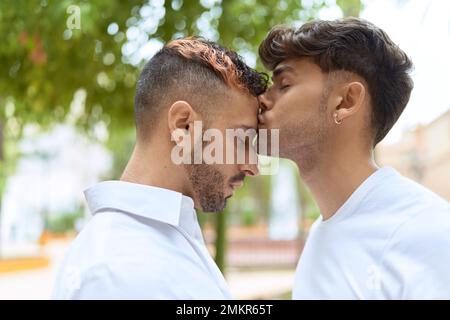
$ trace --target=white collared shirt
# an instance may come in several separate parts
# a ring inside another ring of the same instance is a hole
[[[119,181],[105,181],[85,191],[86,200],[93,216],[71,245],[57,277],[53,294],[53,299],[230,299],[231,296],[224,278],[205,246],[192,199],[177,192],[165,189]]]

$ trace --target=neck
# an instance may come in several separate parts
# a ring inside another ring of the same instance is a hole
[[[192,196],[183,183],[185,174],[182,166],[174,164],[170,158],[170,147],[166,147],[159,144],[154,144],[150,143],[145,145],[138,142],[128,163],[120,179],[122,181],[123,181],[163,188],[179,192],[188,196]]]
[[[318,205],[324,221],[328,219],[334,215],[350,196],[377,168],[373,158],[373,152],[371,148],[359,148],[353,147],[349,144],[340,144],[345,147],[334,148],[331,146],[327,146],[320,151],[309,153],[309,159],[299,157],[295,161],[300,169],[300,173],[302,178],[310,189]],[[321,156],[311,156],[315,154]],[[303,151],[302,154],[308,154]]]

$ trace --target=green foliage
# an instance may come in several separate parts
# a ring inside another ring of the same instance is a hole
[[[187,1],[179,0],[165,1],[158,10],[163,13],[161,17],[152,16],[157,10],[158,1],[133,0],[121,1],[97,0],[47,0],[35,1],[15,0],[1,0],[0,5],[0,31],[3,37],[0,49],[0,122],[5,125],[5,140],[14,144],[20,136],[22,129],[26,124],[33,123],[45,128],[53,124],[67,120],[75,93],[81,89],[86,93],[84,108],[74,122],[85,133],[91,134],[93,128],[101,121],[108,126],[110,140],[106,143],[116,156],[112,176],[117,177],[124,166],[133,144],[133,105],[134,89],[142,60],[133,60],[123,53],[127,47],[127,33],[132,27],[143,45],[150,39],[157,39],[164,42],[177,37],[192,35],[200,35],[219,42],[236,50],[244,56],[256,59],[258,46],[269,30],[276,24],[298,24],[313,18],[327,1],[318,0],[306,8],[302,6],[301,1],[273,0],[257,0]],[[260,177],[247,184],[247,194],[252,197],[260,197],[256,209],[263,214],[267,214],[270,189],[270,177]],[[218,215],[218,225],[217,261],[223,266],[225,215]],[[337,0],[345,14],[358,15],[361,5],[359,0]],[[71,13],[66,10],[74,4],[80,9],[80,29],[68,29],[67,23]],[[71,226],[74,216],[55,222],[55,230],[62,230]],[[10,171],[0,162],[0,197],[5,177]],[[8,161],[14,161],[15,156],[5,156]],[[117,31],[110,27],[117,24]]]
[[[259,213],[253,210],[244,210],[239,212],[240,219],[241,223],[240,224],[244,226],[250,226],[255,225],[258,219],[258,217]]]
[[[239,51],[256,53],[259,43],[273,25],[311,18],[323,4],[320,0],[306,12],[298,1],[254,1],[228,0],[221,3],[214,1],[165,1],[164,8],[165,12],[156,29],[150,30],[144,27],[149,18],[145,12],[155,10],[154,0],[148,6],[144,0],[120,1],[44,1],[0,1],[0,28],[4,37],[0,52],[0,72],[6,79],[0,83],[0,105],[3,110],[8,99],[14,103],[13,115],[20,127],[27,123],[34,122],[43,126],[62,121],[70,110],[70,104],[76,91],[82,88],[86,91],[85,111],[76,123],[87,130],[101,120],[108,122],[112,134],[121,128],[133,126],[133,99],[135,82],[139,71],[137,66],[125,62],[130,60],[122,55],[123,47],[127,40],[126,32],[129,27],[135,27],[144,32],[144,42],[150,38],[166,41],[184,35],[206,35]],[[80,7],[80,29],[68,29],[67,23],[71,13],[67,11],[72,4]],[[108,26],[117,23],[118,29],[108,33]],[[5,120],[5,113],[0,111],[0,119]]]
[[[142,5],[142,1],[77,1],[81,11],[81,29],[68,30],[67,25],[68,14],[66,9],[74,3],[70,1],[0,1],[0,29],[5,37],[0,48],[0,73],[7,78],[0,82],[0,105],[3,109],[7,98],[12,99],[15,105],[14,116],[21,125],[31,122],[36,122],[44,126],[62,120],[69,111],[74,94],[78,89],[83,88],[87,93],[85,111],[77,124],[86,127],[93,124],[105,113],[109,119],[119,119],[128,126],[132,125],[132,112],[129,107],[132,100],[136,73],[136,68],[121,62],[121,47],[126,37],[115,37],[107,33],[108,25],[116,21],[122,33],[126,30],[126,21],[130,18],[134,6]],[[115,58],[115,63],[105,64],[104,56],[111,53]],[[100,82],[98,76],[109,79],[108,85]],[[4,113],[0,111],[0,117],[5,117]]]
[[[46,230],[47,230],[53,233],[64,233],[72,231],[75,231],[75,227],[78,220],[83,218],[83,214],[81,210],[73,212],[68,212],[60,214],[54,217],[50,217],[46,219]]]
[[[7,178],[9,176],[13,173],[17,164],[17,159],[21,156],[17,147],[16,143],[11,139],[4,139],[3,142],[3,159],[0,158],[0,211],[1,209],[1,196],[5,190]]]
[[[341,8],[344,17],[358,17],[363,7],[361,0],[336,0],[336,4]]]
[[[269,0],[184,1],[180,0],[165,1],[162,8],[162,18],[150,15],[158,10],[157,1],[132,0],[128,1],[113,1],[103,0],[91,1],[83,0],[75,1],[44,0],[40,1],[0,1],[0,29],[4,35],[3,44],[0,48],[0,73],[5,78],[0,83],[0,110],[4,109],[9,98],[14,104],[14,113],[9,117],[14,117],[19,127],[31,122],[45,126],[63,120],[70,110],[70,104],[77,90],[82,89],[86,91],[85,111],[76,123],[87,130],[100,121],[106,121],[113,136],[120,129],[133,127],[133,103],[134,87],[139,70],[138,66],[129,64],[129,57],[122,54],[127,38],[126,32],[130,27],[143,33],[142,43],[151,38],[167,41],[173,38],[188,35],[205,35],[243,53],[251,53],[256,57],[258,45],[271,27],[277,24],[293,24],[313,18],[326,1],[316,1],[306,8],[302,7],[301,1]],[[68,9],[72,4],[80,8],[80,29],[68,29],[67,22],[71,15]],[[361,7],[359,0],[340,0],[339,4],[345,12],[355,14]],[[155,28],[146,27],[151,19],[160,18]],[[108,27],[117,23],[117,30],[111,30],[108,34]],[[0,111],[0,120],[5,120],[6,114]]]

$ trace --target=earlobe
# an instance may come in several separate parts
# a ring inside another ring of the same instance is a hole
[[[340,95],[341,101],[333,115],[335,123],[340,124],[344,119],[349,117],[357,113],[361,108],[364,102],[365,96],[365,89],[364,85],[360,82],[352,82],[348,84],[343,88],[343,91],[341,97]]]

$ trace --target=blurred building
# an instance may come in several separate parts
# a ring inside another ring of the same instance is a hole
[[[405,133],[401,140],[397,143],[389,145],[380,145],[377,149],[376,154],[377,160],[380,165],[388,165],[393,167],[401,173],[425,186],[449,201],[450,201],[450,109],[448,111],[426,126],[419,126],[415,130]]]

